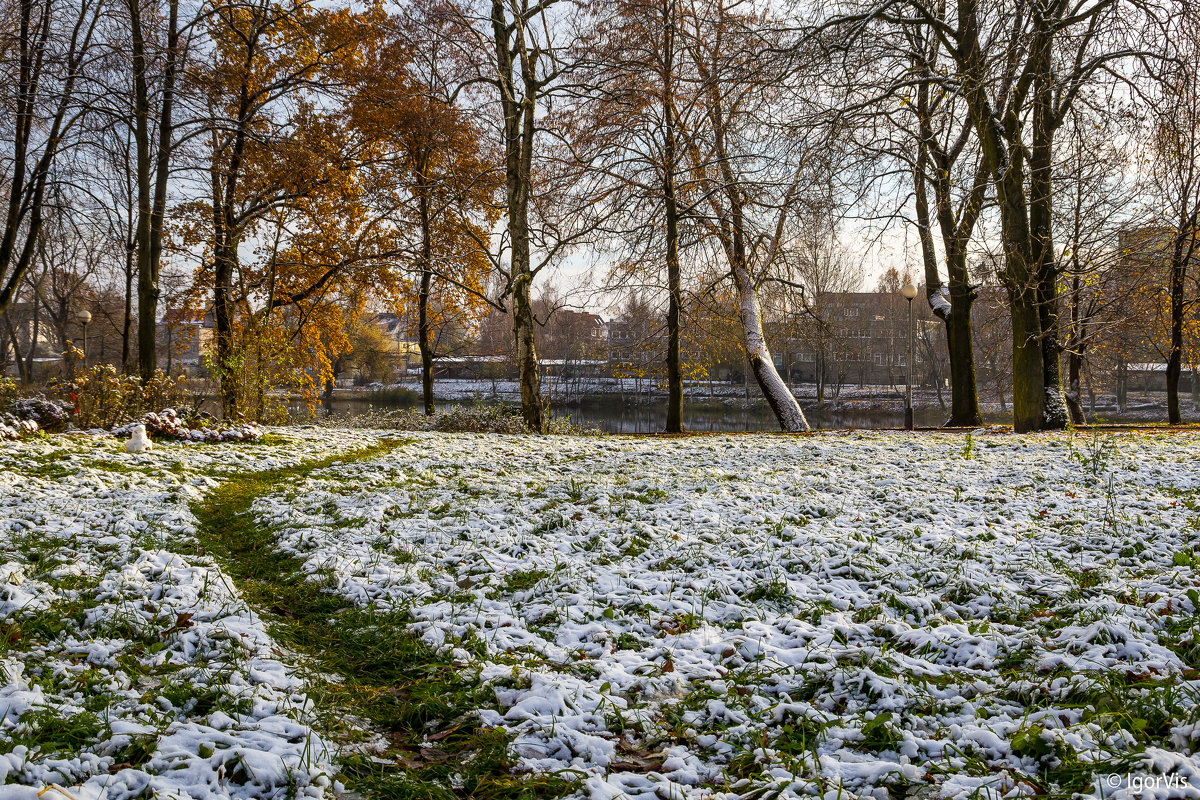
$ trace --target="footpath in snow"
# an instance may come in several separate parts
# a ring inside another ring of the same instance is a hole
[[[217,798],[322,797],[331,783],[330,748],[310,726],[310,705],[303,688],[265,630],[220,569],[198,551],[189,503],[230,474],[287,466],[364,444],[373,437],[350,433],[336,438],[310,430],[291,430],[284,444],[159,445],[151,454],[129,455],[116,438],[65,435],[0,445],[0,797],[11,800],[39,797],[108,800],[139,797]]]
[[[522,770],[569,778],[578,796],[591,798],[998,797],[1051,793],[1126,798],[1200,797],[1200,554],[1200,437],[1190,434],[978,436],[864,433],[803,436],[719,436],[679,439],[418,434],[383,457],[333,465],[258,498],[250,513],[310,573],[357,606],[406,611],[411,629],[485,689],[477,723],[507,731]],[[376,434],[308,429],[277,430],[265,444],[163,445],[147,455],[126,455],[118,440],[67,435],[0,446],[0,798],[33,798],[53,783],[77,800],[324,797],[334,795],[337,745],[321,735],[293,654],[280,649],[199,543],[189,505],[228,476],[291,465],[372,443]]]
[[[495,703],[479,711],[484,722],[510,730],[526,770],[578,775],[588,797],[898,796],[917,789],[955,799],[1078,791],[1113,797],[1196,796],[1200,789],[1197,613],[1200,438],[1189,435],[919,436],[877,433],[802,437],[737,436],[675,439],[425,436],[379,460],[331,467],[281,497],[262,498],[253,511],[279,533],[279,543],[356,604],[410,609],[423,636],[493,687]],[[1141,776],[1170,774],[1149,795]]]

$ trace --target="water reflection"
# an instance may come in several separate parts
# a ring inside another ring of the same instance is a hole
[[[552,409],[555,416],[566,417],[577,423],[595,426],[606,433],[644,434],[664,431],[666,416],[666,402],[627,404],[614,398],[593,400],[580,405]],[[695,432],[733,432],[778,431],[779,427],[770,409],[764,405],[745,405],[737,401],[706,400],[694,403],[684,403],[684,429]],[[827,407],[823,409],[804,408],[810,426],[816,429],[862,429],[901,428],[904,420],[902,409],[837,410]],[[334,398],[333,412],[339,414],[365,412],[368,408],[413,407],[409,404],[358,398]],[[949,414],[936,405],[932,408],[915,408],[915,423],[922,428],[943,425]],[[439,408],[454,405],[454,401],[439,401]],[[996,422],[1006,421],[999,417]]]
[[[577,408],[563,409],[557,412],[577,422],[591,424],[609,433],[655,433],[664,430],[666,415],[666,403],[630,406],[606,403],[589,403]],[[699,405],[683,407],[685,430],[701,432],[779,431],[779,425],[769,408],[762,406],[743,407],[736,404],[715,404],[708,402]],[[904,416],[902,411],[875,410],[852,412],[838,410],[805,408],[804,413],[813,429],[898,428],[903,426]],[[943,424],[948,414],[938,410],[916,411],[916,425],[933,426]]]

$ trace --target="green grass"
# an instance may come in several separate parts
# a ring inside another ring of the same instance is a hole
[[[257,524],[249,510],[256,498],[277,493],[323,466],[377,457],[405,443],[399,440],[387,440],[353,453],[232,478],[193,506],[202,545],[220,561],[248,603],[262,615],[273,637],[310,660],[309,691],[327,734],[348,744],[365,732],[350,720],[366,720],[387,740],[387,753],[353,754],[343,757],[342,777],[349,787],[368,798],[533,798],[561,796],[578,788],[575,775],[515,775],[508,733],[483,727],[473,712],[493,701],[491,691],[409,630],[410,616],[406,610],[357,609],[335,594],[329,576],[313,579],[302,571],[302,561],[277,552],[272,531]]]

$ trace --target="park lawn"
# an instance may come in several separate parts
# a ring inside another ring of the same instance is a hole
[[[75,797],[131,797],[144,792],[196,797],[329,796],[341,782],[371,797],[791,797],[996,797],[1021,794],[1143,796],[1131,782],[1167,773],[1155,796],[1194,796],[1199,789],[1200,436],[1170,432],[1054,435],[853,433],[645,438],[379,434],[280,428],[269,445],[166,445],[146,456],[125,456],[112,441],[67,436],[0,447],[0,716],[0,775],[35,789],[56,782]]]

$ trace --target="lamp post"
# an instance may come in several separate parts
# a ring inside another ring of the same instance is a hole
[[[912,393],[913,383],[913,301],[917,294],[917,287],[910,281],[901,286],[901,294],[908,302],[908,345],[905,418],[905,430],[914,430],[914,419]]]
[[[77,321],[82,325],[83,333],[83,347],[82,347],[84,367],[86,370],[87,364],[87,327],[91,320],[92,316],[90,312],[85,309],[81,309],[76,314]]]

